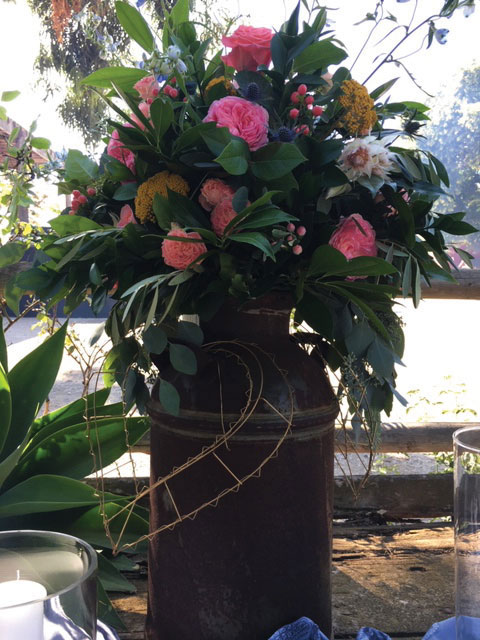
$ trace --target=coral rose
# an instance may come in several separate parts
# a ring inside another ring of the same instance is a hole
[[[216,235],[220,236],[224,235],[225,227],[238,215],[233,208],[231,199],[225,199],[215,206],[210,216],[212,227]],[[247,203],[248,206],[251,203]]]
[[[116,225],[117,228],[124,228],[128,224],[132,223],[133,224],[137,224],[132,208],[128,205],[124,205],[120,211],[120,217],[118,222]]]
[[[149,75],[151,76],[146,76],[137,82],[133,87],[139,94],[144,101],[152,101],[159,93],[159,85],[157,81],[153,75]]]
[[[166,264],[177,269],[185,270],[194,261],[207,251],[206,245],[202,242],[193,242],[170,240],[168,238],[163,240],[162,247],[162,256]],[[201,236],[196,232],[187,232],[179,228],[174,228],[166,234],[170,237],[187,238],[194,240],[201,240]]]
[[[359,214],[353,214],[342,221],[330,239],[329,244],[340,252],[349,260],[356,257],[365,256],[370,256],[375,257],[377,254],[377,249],[375,241],[375,232],[371,224],[367,221]]]
[[[207,180],[203,183],[199,197],[199,201],[201,205],[205,210],[210,211],[222,201],[228,199],[231,201],[234,195],[234,189],[221,180],[212,178]]]
[[[225,64],[232,67],[238,71],[246,70],[251,71],[255,71],[259,65],[269,65],[271,61],[271,53],[270,46],[271,40],[274,34],[269,28],[257,28],[243,25],[238,27],[231,36],[223,36],[222,41],[223,45],[232,49],[227,55],[222,56],[222,59]]]
[[[124,146],[124,143],[120,139],[118,131],[114,129],[107,147],[107,154],[116,159],[126,166],[135,175],[135,156],[133,152]]]
[[[216,122],[218,126],[227,127],[231,134],[239,137],[245,140],[252,152],[266,145],[268,141],[268,134],[269,115],[266,109],[259,105],[239,97],[232,96],[228,96],[215,101],[210,105],[208,113],[203,122]]]

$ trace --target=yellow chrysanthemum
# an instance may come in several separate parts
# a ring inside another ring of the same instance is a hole
[[[339,122],[339,126],[345,128],[351,136],[367,135],[377,121],[377,115],[374,109],[374,102],[368,93],[368,89],[354,80],[347,80],[342,85],[343,95],[340,96],[339,103],[346,110]]]
[[[153,201],[156,193],[168,198],[168,193],[167,188],[182,195],[187,196],[190,189],[188,183],[180,176],[165,170],[153,176],[139,186],[135,202],[135,214],[142,224],[149,220],[155,223],[156,219],[153,210]]]
[[[236,95],[237,93],[230,79],[225,78],[225,76],[220,76],[215,78],[214,78],[209,82],[205,88],[205,93],[207,93],[215,86],[219,84],[223,84],[229,95]]]

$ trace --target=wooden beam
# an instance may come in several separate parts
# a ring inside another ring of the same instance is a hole
[[[426,299],[453,299],[480,300],[480,269],[462,269],[453,273],[457,283],[453,283],[442,281],[433,281],[431,288],[424,284],[422,287],[422,297]]]
[[[380,438],[376,451],[380,453],[418,453],[452,451],[452,437],[455,430],[468,426],[480,426],[480,423],[466,422],[445,423],[439,422],[429,423],[383,423]],[[352,429],[337,428],[336,435],[336,448],[338,453],[344,453],[346,444],[349,451],[359,453],[370,452],[370,446],[367,439],[362,435],[357,443]],[[150,453],[150,443],[148,432],[133,448],[134,452]]]
[[[359,490],[353,491],[352,486],[358,490],[363,478],[357,477],[349,478],[335,477],[334,502],[334,517],[338,519],[367,516],[377,518],[381,521],[394,520],[398,518],[433,518],[453,515],[453,473],[444,474],[408,475],[374,475],[369,478],[365,486]],[[121,495],[132,495],[136,492],[133,478],[106,477],[103,485],[106,491]],[[148,478],[136,478],[141,486],[148,486]],[[96,487],[96,480],[91,478],[86,480],[87,484]],[[146,499],[142,504],[148,506]]]

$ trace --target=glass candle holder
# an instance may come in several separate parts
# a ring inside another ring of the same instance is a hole
[[[453,434],[454,450],[454,510],[455,554],[456,640],[473,640],[480,637],[480,427],[467,427],[458,430]]]
[[[55,638],[71,638],[75,640],[96,640],[96,581],[97,555],[90,545],[74,537],[65,534],[42,531],[23,530],[0,532],[0,639],[5,640],[51,640]]]

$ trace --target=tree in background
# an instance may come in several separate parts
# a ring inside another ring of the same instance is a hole
[[[451,190],[456,210],[467,212],[465,220],[478,227],[480,222],[480,64],[476,63],[470,68],[462,71],[458,83],[444,93],[441,99],[433,103],[430,115],[431,121],[428,125],[428,134],[425,146],[443,161],[450,176]],[[468,250],[478,259],[480,255],[480,246],[477,239],[473,238],[457,244]],[[442,212],[452,208],[451,202],[443,200],[443,208],[437,207]]]

